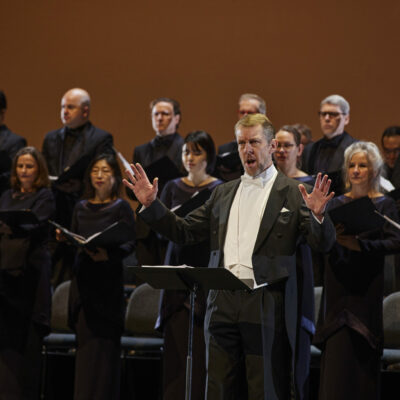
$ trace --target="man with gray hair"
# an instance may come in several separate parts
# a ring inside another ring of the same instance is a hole
[[[315,174],[319,172],[331,174],[341,170],[344,159],[344,152],[346,148],[356,140],[345,131],[346,126],[350,120],[350,106],[346,99],[339,95],[331,95],[323,99],[321,103],[319,112],[320,124],[323,135],[323,138],[315,142],[311,148],[309,157],[305,166],[305,170],[310,174]],[[338,186],[333,189],[338,190]]]

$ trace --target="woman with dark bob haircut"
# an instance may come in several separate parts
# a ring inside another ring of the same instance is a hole
[[[181,291],[165,290],[162,295],[161,305],[156,328],[162,331],[164,335],[163,378],[163,400],[184,399],[185,393],[186,357],[188,342],[189,310],[189,292]],[[160,199],[169,209],[174,209],[187,201],[198,192],[207,189],[211,191],[222,182],[210,175],[214,169],[216,155],[214,142],[209,134],[204,131],[195,131],[190,133],[185,137],[182,149],[182,163],[187,172],[187,176],[169,181],[162,191]],[[192,386],[192,399],[204,399],[206,370],[205,369],[205,342],[203,330],[206,300],[204,295],[201,291],[197,296],[195,308],[195,321],[193,335],[193,363]],[[206,242],[190,246],[181,246],[169,241],[165,261],[165,265],[180,265],[184,264],[197,267],[207,267],[210,250]]]
[[[13,160],[11,174],[11,188],[3,193],[0,199],[0,210],[30,210],[36,216],[37,222],[16,226],[8,226],[4,223],[0,223],[0,389],[1,397],[7,399],[39,399],[40,370],[42,339],[50,330],[50,314],[51,292],[50,285],[51,259],[47,246],[49,233],[47,221],[55,212],[54,199],[50,188],[46,164],[40,152],[35,147],[24,147],[18,151]]]
[[[75,374],[74,399],[120,399],[120,340],[124,327],[124,304],[122,260],[133,250],[134,240],[128,240],[118,246],[109,246],[91,251],[87,249],[78,251],[74,266],[74,274],[71,284],[69,306],[69,325],[76,332],[77,344]],[[122,221],[129,225],[133,233],[135,223],[132,209],[126,201],[119,197],[121,185],[121,173],[114,155],[103,154],[96,157],[89,165],[85,178],[84,199],[78,202],[74,209],[71,227],[72,231],[85,237],[101,231],[117,221]]]

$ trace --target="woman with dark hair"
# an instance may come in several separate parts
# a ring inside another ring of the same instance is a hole
[[[156,327],[164,332],[163,383],[163,400],[183,399],[185,395],[185,385],[186,359],[188,343],[189,309],[189,291],[181,291],[165,290],[162,296],[160,312]],[[198,192],[207,189],[212,190],[223,182],[210,175],[214,168],[216,155],[214,143],[210,135],[204,131],[193,131],[186,136],[182,150],[182,163],[189,175],[170,181],[166,184],[161,194],[160,199],[168,208],[173,209],[187,201]],[[206,370],[205,369],[205,344],[203,330],[205,307],[206,302],[204,293],[199,292],[195,306],[195,319],[193,341],[192,399],[204,399]],[[207,267],[210,251],[206,242],[191,246],[181,246],[169,241],[165,262],[166,265],[180,265],[184,264],[197,267]]]
[[[46,163],[38,150],[33,147],[24,147],[18,151],[12,163],[11,176],[11,189],[4,192],[0,199],[0,210],[29,210],[37,217],[37,222],[15,226],[0,225],[0,397],[6,399],[37,399],[39,395],[41,350],[43,337],[50,332],[50,314],[51,292],[50,284],[51,260],[47,246],[49,234],[47,221],[55,212],[53,195],[50,189]]]
[[[279,170],[289,177],[298,180],[303,183],[314,184],[314,178],[308,175],[299,168],[299,161],[303,152],[304,146],[301,142],[301,133],[294,125],[283,125],[275,135],[275,138],[277,142],[277,148],[274,154],[274,159]]]
[[[116,247],[98,248],[94,252],[87,249],[78,252],[74,267],[74,277],[71,284],[69,306],[69,324],[76,333],[77,339],[77,350],[76,355],[74,399],[118,399],[120,395],[120,340],[124,327],[124,305],[122,260],[133,250],[134,242],[128,241]],[[85,199],[78,202],[74,209],[71,227],[71,231],[86,237],[103,230],[116,221],[123,221],[134,229],[134,217],[130,205],[119,197],[122,179],[119,166],[114,156],[102,154],[96,157],[89,166],[85,178]]]
[[[383,347],[383,327],[382,316],[384,255],[400,251],[400,235],[398,230],[386,221],[383,227],[356,235],[346,235],[342,226],[336,226],[336,242],[330,253],[326,267],[323,294],[316,334],[314,341],[322,350],[320,386],[319,399],[352,399],[375,400],[380,398],[380,359]],[[379,183],[382,167],[382,159],[376,145],[371,142],[360,142],[352,143],[345,151],[343,169],[345,182],[348,190],[345,194],[332,199],[329,208],[331,209],[365,196],[370,198],[379,212],[397,221],[398,216],[394,200],[379,193]]]

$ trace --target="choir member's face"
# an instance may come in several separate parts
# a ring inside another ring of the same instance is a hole
[[[16,171],[17,177],[20,183],[22,193],[23,192],[27,192],[32,191],[33,186],[38,176],[39,169],[36,161],[34,157],[30,154],[26,154],[19,156],[16,165]]]
[[[400,135],[395,135],[397,136],[393,136],[385,137],[383,139],[383,155],[385,163],[391,168],[394,168],[396,161],[400,154]]]
[[[369,164],[366,154],[363,152],[358,152],[353,155],[350,161],[348,169],[348,174],[349,180],[352,186],[366,187],[367,188],[372,177],[372,171]]]
[[[184,144],[182,148],[182,162],[185,168],[188,173],[204,173],[207,167],[207,154],[205,150],[201,146],[195,147],[193,143],[189,142]]]
[[[243,166],[247,174],[251,176],[256,176],[269,167],[272,163],[272,155],[276,148],[276,142],[273,138],[270,143],[268,143],[262,129],[262,125],[257,125],[252,127],[241,127],[236,131],[236,135],[238,146],[239,155]]]
[[[93,166],[90,175],[92,185],[96,192],[100,192],[107,195],[110,195],[115,181],[114,175],[112,170],[108,163],[104,160],[98,160]]]
[[[277,144],[277,148],[274,154],[277,166],[282,169],[289,167],[296,167],[298,156],[300,156],[302,152],[302,145],[297,146],[292,133],[286,131],[280,130],[275,136]]]
[[[240,102],[239,105],[238,115],[239,119],[243,117],[248,114],[254,114],[259,113],[259,109],[260,103],[255,99],[245,99]]]
[[[164,136],[170,134],[176,133],[176,128],[179,123],[180,115],[174,115],[173,105],[170,103],[162,101],[153,106],[152,113],[152,124],[153,128],[157,135]]]
[[[349,122],[349,115],[344,115],[341,110],[339,106],[327,103],[321,106],[320,113],[320,123],[323,134],[328,140],[334,137],[343,133],[345,127]]]
[[[72,129],[80,127],[88,121],[89,111],[88,106],[84,106],[81,104],[82,98],[79,94],[69,91],[63,96],[61,104],[61,119],[63,124],[67,127]]]

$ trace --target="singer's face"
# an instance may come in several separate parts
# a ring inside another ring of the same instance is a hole
[[[260,124],[252,127],[241,127],[237,130],[236,135],[238,146],[239,155],[243,166],[247,174],[251,176],[256,176],[269,167],[272,163],[272,155],[276,148],[276,143],[274,138],[268,143]]]

